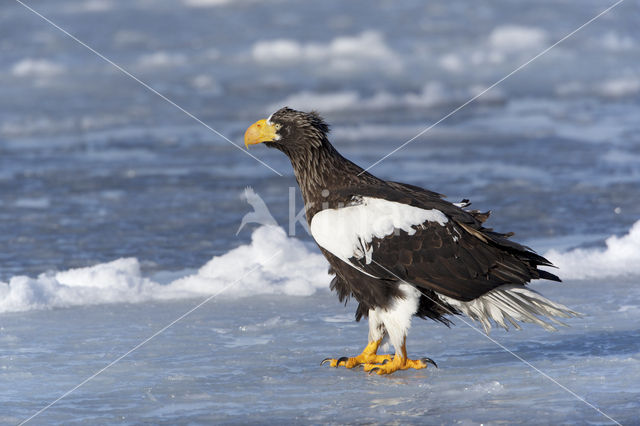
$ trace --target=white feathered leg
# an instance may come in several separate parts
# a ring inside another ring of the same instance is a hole
[[[427,362],[436,365],[430,358],[423,358],[420,360],[414,360],[408,359],[406,351],[406,337],[411,325],[411,319],[418,309],[421,293],[414,286],[405,283],[398,285],[403,297],[396,298],[390,308],[386,309],[376,308],[374,317],[381,320],[389,336],[389,339],[395,350],[395,355],[391,361],[382,365],[378,365],[368,364],[364,367],[366,371],[375,372],[380,375],[392,373],[396,371],[411,368],[419,369],[426,368]],[[370,337],[371,335],[371,318],[370,320]]]

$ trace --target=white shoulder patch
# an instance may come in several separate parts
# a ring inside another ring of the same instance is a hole
[[[429,222],[433,222],[443,226],[448,222],[447,215],[436,209],[423,209],[405,204],[372,197],[362,197],[361,204],[335,209],[328,209],[320,211],[313,216],[310,227],[312,236],[320,246],[342,260],[348,263],[350,258],[364,259],[367,264],[371,262],[373,248],[370,244],[374,238],[382,238],[392,234],[397,230],[402,230],[413,236],[416,231],[415,226]]]

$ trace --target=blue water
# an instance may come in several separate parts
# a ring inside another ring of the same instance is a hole
[[[18,3],[5,1],[0,16],[0,248],[0,382],[0,421],[13,424],[27,418],[202,301],[246,273],[242,281],[32,420],[36,423],[354,423],[608,423],[608,419],[458,321],[454,330],[419,321],[411,331],[409,352],[433,357],[442,367],[436,371],[399,373],[392,378],[367,377],[364,373],[317,367],[323,357],[357,352],[365,342],[367,325],[352,323],[353,306],[342,307],[327,290],[326,267],[301,224],[290,223],[290,208],[297,213],[302,205],[289,162],[281,153],[258,146],[249,151],[283,176],[258,163],[239,148],[245,127],[282,106],[318,110],[332,126],[332,142],[343,154],[366,168],[606,8],[604,1],[537,2],[327,2],[317,3],[192,0],[174,1],[41,1],[29,5],[239,145],[232,145],[56,29]],[[457,199],[470,198],[476,208],[494,212],[489,223],[544,253],[553,249],[565,284],[535,284],[545,295],[588,315],[553,335],[530,327],[519,333],[496,332],[491,335],[621,423],[634,424],[640,394],[637,329],[640,232],[631,228],[640,218],[640,42],[638,1],[626,1],[370,170],[378,176],[420,185]],[[237,233],[243,216],[253,209],[241,195],[248,185],[263,199],[278,225],[295,233],[289,237],[248,224]],[[268,255],[280,249],[299,254],[295,268],[279,257],[269,264]],[[618,245],[604,242],[611,235],[625,236]]]

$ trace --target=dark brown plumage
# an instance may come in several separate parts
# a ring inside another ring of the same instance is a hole
[[[462,208],[469,205],[467,199],[458,205],[445,201],[440,194],[411,185],[379,179],[340,155],[327,138],[329,128],[319,115],[281,108],[267,120],[259,121],[246,132],[245,143],[250,144],[261,142],[286,154],[290,159],[306,205],[306,217],[313,235],[331,266],[330,272],[336,275],[330,285],[342,302],[353,296],[359,303],[356,314],[357,319],[373,313],[376,317],[399,311],[402,299],[410,299],[415,289],[418,300],[412,314],[449,324],[446,315],[465,313],[486,325],[491,319],[504,326],[505,319],[514,324],[514,320],[545,323],[534,317],[571,316],[576,314],[523,287],[533,279],[561,280],[556,276],[537,267],[552,264],[528,248],[508,239],[512,235],[499,233],[482,226],[490,214]],[[406,220],[402,213],[424,212],[424,217],[436,217],[385,234],[366,233],[367,224],[346,222],[345,234],[353,233],[358,238],[354,254],[347,258],[339,254],[350,247],[336,245],[345,237],[338,234],[334,243],[313,219],[317,215],[339,222],[346,221],[346,212],[364,212],[374,204],[383,221],[400,223]],[[471,301],[480,301],[487,311],[485,318],[475,318]],[[390,334],[397,353],[402,351],[387,324],[382,319],[377,327]],[[551,307],[547,309],[536,308],[536,303]],[[490,308],[497,309],[501,314],[490,313]]]

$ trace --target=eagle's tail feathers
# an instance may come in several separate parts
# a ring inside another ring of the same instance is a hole
[[[492,328],[491,320],[504,329],[508,330],[510,325],[517,329],[521,328],[516,321],[536,324],[549,331],[556,331],[555,325],[562,326],[567,325],[553,317],[569,318],[582,316],[581,314],[572,310],[561,304],[553,302],[536,292],[521,285],[502,285],[473,300],[466,302],[438,294],[439,298],[468,316],[472,319],[481,323],[487,334]]]

